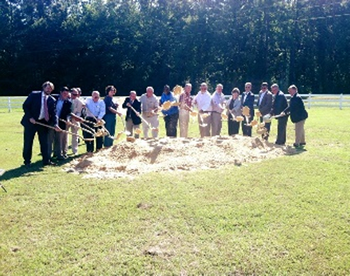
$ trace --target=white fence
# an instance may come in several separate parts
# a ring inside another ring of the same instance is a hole
[[[343,94],[338,95],[324,94],[320,95],[316,94],[301,94],[304,101],[305,106],[309,109],[312,107],[325,107],[329,108],[329,107],[342,109],[345,108],[350,108],[350,94],[343,95]],[[16,110],[22,110],[22,105],[26,97],[0,97],[0,112],[10,112]],[[258,95],[255,95],[257,101]],[[286,95],[289,100],[290,96]],[[227,98],[230,96],[226,96]]]

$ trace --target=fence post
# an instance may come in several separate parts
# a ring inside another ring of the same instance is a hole
[[[311,109],[311,93],[309,93],[308,100],[308,109]]]
[[[11,110],[11,99],[12,98],[8,97],[8,111],[10,114]]]
[[[343,96],[342,92],[340,95],[340,99],[339,106],[340,110],[342,110]]]

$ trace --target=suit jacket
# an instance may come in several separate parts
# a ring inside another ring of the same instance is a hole
[[[243,93],[241,97],[242,107],[247,106],[250,108],[250,118],[252,119],[254,116],[254,104],[255,98],[254,94],[251,91],[247,93],[249,94],[245,97],[245,99],[243,103],[244,95]]]
[[[127,118],[131,117],[132,120],[134,125],[138,125],[141,124],[141,120],[139,116],[137,116],[133,110],[131,108],[127,106],[127,103],[130,103],[130,97],[127,97],[122,105],[123,108],[127,108],[127,111],[125,120],[127,120]],[[138,112],[141,114],[141,104],[139,100],[135,99],[131,106]]]
[[[59,119],[62,119],[67,120],[67,119],[72,111],[72,102],[68,100],[65,100],[63,104],[62,109],[60,114]],[[64,130],[66,129],[66,123],[63,122],[59,120],[59,127]]]
[[[240,116],[242,115],[241,100],[238,98],[235,100],[234,101],[232,97],[227,101],[226,106],[227,108],[231,110],[229,112],[229,110],[228,109],[227,114],[229,117],[231,111],[234,116]],[[231,109],[230,106],[232,102],[233,100],[233,108]]]
[[[37,122],[40,115],[41,106],[42,102],[42,91],[33,91],[33,92],[29,94],[29,95],[23,104],[24,115],[21,121],[21,124],[25,127],[32,126],[32,123],[30,123],[29,119],[33,117]],[[53,126],[57,125],[57,121],[55,104],[56,100],[50,95],[49,94],[47,101],[48,110],[49,116],[49,121],[45,123]]]
[[[287,114],[290,114],[291,121],[294,123],[296,123],[304,120],[308,118],[308,114],[306,110],[302,99],[298,93],[295,93],[291,98],[289,104],[289,106],[283,111]]]
[[[271,112],[273,100],[272,98],[272,94],[270,91],[266,91],[264,96],[260,104],[261,105],[259,105],[261,94],[262,96],[262,92],[259,93],[258,103],[257,103],[259,111],[260,111],[263,116],[268,114]]]
[[[275,99],[274,99],[272,108],[271,113],[273,115],[278,115],[285,110],[288,106],[287,100],[283,92],[281,91],[280,91],[275,95]]]

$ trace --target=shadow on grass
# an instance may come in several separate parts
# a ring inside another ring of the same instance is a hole
[[[25,176],[29,176],[32,174],[30,173],[36,172],[43,171],[42,162],[43,161],[38,161],[34,163],[32,163],[30,167],[26,167],[25,165],[21,165],[21,166],[10,170],[6,170],[2,177],[0,179],[3,180],[8,180],[19,177]]]
[[[2,170],[2,176],[0,172],[0,181],[4,181],[9,180],[20,177],[29,177],[35,172],[41,172],[43,171],[45,167],[43,165],[41,160],[38,161],[33,163],[32,162],[30,167],[26,167],[25,165],[20,165],[22,166],[13,169],[7,170]],[[75,158],[73,157],[68,157],[67,159],[63,160],[57,160],[55,161],[53,166],[50,167],[60,167],[70,162]],[[75,157],[79,157],[83,155],[79,155]]]

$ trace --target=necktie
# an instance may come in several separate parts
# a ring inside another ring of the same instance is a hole
[[[44,110],[45,120],[48,121],[49,121],[49,115],[47,102],[47,98],[48,97],[44,96],[45,97],[44,102]]]

